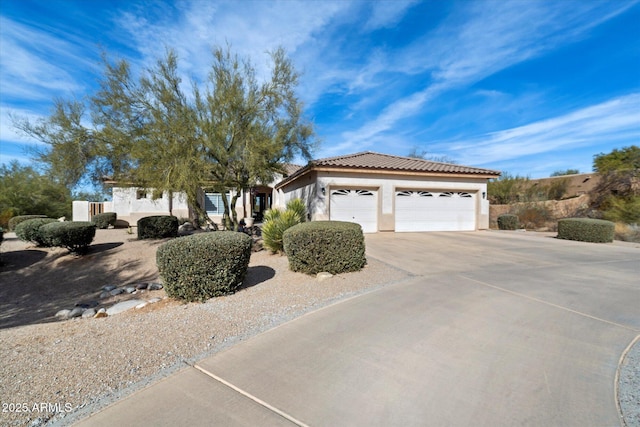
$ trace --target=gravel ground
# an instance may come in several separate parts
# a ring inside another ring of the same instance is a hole
[[[640,335],[626,354],[620,366],[618,381],[618,398],[623,418],[624,425],[627,427],[640,427]]]
[[[73,258],[60,249],[41,250],[29,247],[8,234],[1,248],[5,266],[0,269],[0,299],[4,314],[0,314],[0,399],[2,406],[0,425],[39,425],[47,423],[66,424],[181,368],[247,338],[326,305],[406,278],[407,274],[374,259],[360,272],[338,275],[321,282],[314,277],[288,271],[287,258],[264,251],[252,254],[249,271],[243,288],[235,294],[212,299],[204,303],[181,303],[171,299],[106,318],[52,321],[56,310],[69,307],[48,304],[47,298],[53,298],[50,290],[43,298],[33,294],[70,283],[85,290],[73,298],[89,298],[107,283],[135,283],[137,277],[157,281],[157,270],[153,271],[158,242],[135,240],[123,230],[99,230],[94,243],[100,250],[91,251],[85,258]],[[54,299],[57,304],[68,304],[69,299]],[[63,281],[54,273],[63,269]],[[30,257],[30,262],[21,262],[26,257]],[[26,303],[30,310],[21,309]],[[157,296],[165,291],[154,291]]]

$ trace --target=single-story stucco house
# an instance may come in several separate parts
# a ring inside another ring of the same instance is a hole
[[[487,199],[487,181],[499,177],[500,172],[492,170],[377,153],[370,151],[310,161],[305,167],[286,165],[286,173],[267,185],[257,186],[239,197],[236,209],[240,217],[251,215],[259,220],[266,208],[284,208],[291,199],[300,198],[307,204],[309,220],[338,220],[360,223],[364,232],[393,231],[399,232],[422,231],[469,231],[489,228],[489,203]],[[119,218],[134,221],[143,216],[173,213],[177,216],[189,216],[185,195],[175,194],[171,202],[167,194],[155,201],[149,191],[138,188],[113,186],[113,208]],[[219,223],[222,217],[221,194],[204,191],[202,195],[206,211],[212,220]]]
[[[487,229],[489,225],[489,203],[487,199],[487,180],[501,175],[498,171],[371,152],[361,152],[354,154],[316,160],[276,184],[276,205],[282,206],[295,197],[306,201],[311,220],[336,220],[358,222],[365,232],[390,231],[402,232],[417,231],[455,231]]]

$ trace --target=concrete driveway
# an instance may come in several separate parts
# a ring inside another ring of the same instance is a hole
[[[477,232],[467,233],[376,234],[367,236],[367,254],[413,274],[409,279],[316,311],[215,355],[121,401],[79,424],[86,425],[205,425],[243,426],[268,425],[356,426],[613,426],[622,425],[616,403],[616,369],[625,350],[640,333],[640,245],[598,244],[564,241],[529,233]]]

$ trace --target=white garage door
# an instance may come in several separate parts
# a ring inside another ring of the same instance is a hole
[[[474,194],[465,192],[449,192],[417,191],[397,191],[395,207],[395,230],[399,232],[422,231],[463,231],[476,229],[476,203]]]
[[[330,220],[353,222],[360,224],[365,233],[377,232],[377,191],[371,190],[336,189],[331,191],[330,200]]]

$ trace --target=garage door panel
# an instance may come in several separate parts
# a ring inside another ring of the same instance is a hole
[[[364,232],[368,233],[377,231],[377,208],[378,204],[377,197],[377,191],[371,190],[336,189],[331,191],[330,206],[330,219],[337,221],[355,222],[361,225]]]
[[[474,195],[466,192],[449,192],[413,191],[396,191],[395,218],[395,230],[399,232],[422,231],[456,231],[475,230],[476,212]]]

